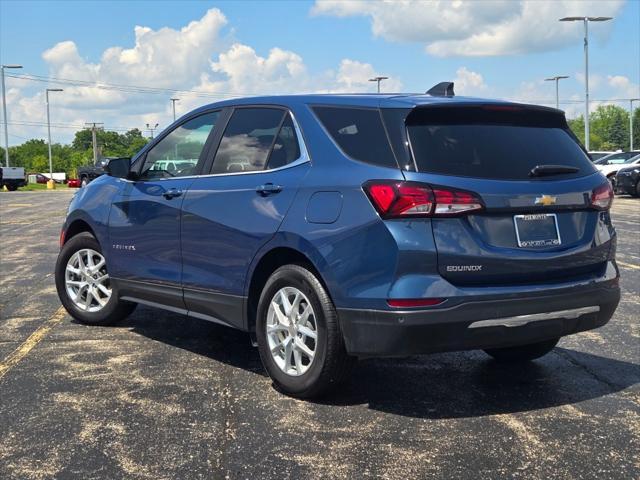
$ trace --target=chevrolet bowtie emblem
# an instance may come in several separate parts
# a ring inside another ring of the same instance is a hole
[[[543,195],[541,196],[536,198],[535,200],[535,204],[537,205],[541,205],[546,206],[553,205],[557,202],[557,197],[548,195]]]

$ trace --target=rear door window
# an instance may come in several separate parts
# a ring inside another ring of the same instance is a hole
[[[418,111],[407,118],[407,129],[411,147],[418,171],[440,174],[491,179],[504,179],[523,180],[531,178],[529,174],[533,168],[539,165],[560,165],[579,168],[578,172],[540,178],[551,179],[570,178],[588,175],[596,171],[591,162],[567,127],[565,119],[557,114],[537,111],[490,109],[467,107]]]
[[[266,108],[238,108],[233,113],[228,123],[215,156],[211,173],[215,174],[257,171],[265,169],[274,142],[282,124],[286,112],[282,109]]]
[[[314,106],[313,110],[326,130],[343,152],[351,158],[364,162],[381,166],[399,168],[390,146],[382,121],[379,109],[334,107],[328,106]]]

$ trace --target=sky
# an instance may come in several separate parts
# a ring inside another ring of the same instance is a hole
[[[19,144],[29,138],[46,138],[45,88],[63,88],[64,92],[52,92],[50,101],[53,142],[67,143],[86,122],[102,122],[106,129],[121,131],[158,123],[161,130],[172,122],[171,97],[180,98],[176,105],[178,117],[196,107],[232,96],[316,92],[374,92],[375,84],[367,80],[377,74],[391,77],[381,85],[384,92],[424,92],[439,81],[454,81],[456,94],[555,105],[555,84],[543,79],[560,74],[571,77],[560,82],[561,106],[571,119],[583,112],[584,86],[583,23],[557,21],[564,16],[612,16],[612,21],[590,24],[590,90],[594,108],[601,103],[614,103],[629,109],[628,98],[640,98],[640,0],[556,1],[497,0],[295,1],[27,1],[0,0],[0,64],[22,64],[21,70],[6,70],[9,144]]]

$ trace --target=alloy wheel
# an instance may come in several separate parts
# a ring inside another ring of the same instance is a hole
[[[276,365],[287,375],[296,376],[304,374],[312,365],[316,354],[318,334],[317,323],[313,307],[304,293],[294,287],[283,287],[274,294],[267,313],[266,330],[269,350]]]
[[[74,253],[68,260],[65,271],[65,288],[70,299],[78,309],[91,313],[100,311],[105,307],[112,295],[112,291],[104,257],[98,252],[92,249],[81,249]]]

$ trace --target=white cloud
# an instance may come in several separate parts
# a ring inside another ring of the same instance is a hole
[[[624,0],[612,0],[605,2],[594,0],[577,1],[573,0],[540,1],[514,0],[458,0],[450,2],[438,0],[367,0],[357,1],[317,0],[311,11],[313,15],[331,15],[339,17],[362,16],[370,18],[372,33],[391,41],[421,43],[429,54],[436,56],[489,56],[554,50],[571,43],[582,36],[582,27],[574,23],[557,21],[564,16],[597,15],[615,16],[622,7]],[[607,33],[611,27],[609,23],[597,28],[596,34]]]
[[[223,32],[228,20],[219,9],[212,8],[202,17],[179,29],[164,27],[156,30],[141,26],[135,26],[135,43],[132,47],[114,46],[106,49],[96,63],[82,57],[81,48],[72,40],[60,42],[43,52],[42,56],[52,77],[85,81],[86,85],[49,85],[64,88],[64,92],[52,94],[52,122],[82,124],[86,121],[104,122],[107,127],[135,127],[143,129],[146,123],[160,123],[161,130],[171,122],[170,92],[157,94],[122,91],[108,87],[103,84],[132,85],[181,90],[197,90],[200,94],[179,93],[178,115],[222,97],[267,94],[318,92],[375,91],[375,85],[367,79],[380,74],[371,64],[344,58],[335,69],[310,73],[301,55],[275,46],[263,56],[252,47],[239,42],[229,45]],[[46,121],[43,92],[34,90],[33,83],[9,78],[9,112],[11,121]],[[46,128],[11,125],[12,142],[18,142],[18,136],[45,136]],[[54,141],[69,141],[74,129],[53,130]],[[402,85],[396,77],[382,83],[385,91],[399,91]],[[34,84],[43,89],[46,84]]]
[[[615,94],[620,98],[640,98],[640,84],[632,82],[628,77],[620,75],[608,75],[607,78],[607,84],[613,89]]]
[[[481,74],[469,70],[465,67],[460,67],[456,72],[456,76],[454,80],[454,86],[456,94],[476,96],[480,95],[488,88]]]

